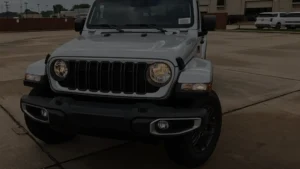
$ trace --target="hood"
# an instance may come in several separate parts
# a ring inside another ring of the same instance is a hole
[[[185,34],[169,35],[161,33],[149,33],[144,37],[141,36],[141,33],[113,33],[109,36],[105,37],[102,35],[98,35],[80,36],[61,46],[54,51],[51,55],[54,56],[86,57],[93,57],[120,58],[126,58],[149,59],[160,59],[167,60],[171,61],[174,65],[177,65],[176,60],[177,57],[181,57],[184,59],[190,55],[194,48],[198,40]]]

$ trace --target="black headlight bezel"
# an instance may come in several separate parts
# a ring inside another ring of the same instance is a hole
[[[156,62],[148,66],[146,74],[147,80],[150,84],[156,87],[163,87],[165,86],[171,81],[173,74],[171,67],[166,63],[162,62]],[[155,64],[162,64],[166,65],[169,69],[170,71],[170,78],[164,83],[160,83],[154,82],[150,76],[150,67]]]
[[[52,60],[50,67],[50,74],[53,79],[57,81],[61,81],[65,80],[68,76],[68,73],[65,77],[61,77],[57,76],[55,72],[54,71],[54,66],[57,61],[63,61],[66,65],[69,70],[69,65],[68,61],[61,59],[57,59],[53,61]]]

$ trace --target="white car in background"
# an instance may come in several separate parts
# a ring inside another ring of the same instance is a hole
[[[287,29],[293,29],[300,28],[300,12],[290,12],[289,14],[288,12],[284,18],[284,24]]]
[[[270,28],[274,28],[279,29],[283,26],[285,22],[284,22],[286,14],[285,12],[263,12],[258,15],[256,19],[255,25],[257,29]]]

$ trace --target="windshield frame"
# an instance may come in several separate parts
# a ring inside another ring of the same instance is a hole
[[[186,29],[193,28],[195,25],[195,17],[194,0],[185,0],[188,1],[190,3],[191,11],[191,22],[190,24],[186,24],[178,25],[180,24],[167,26],[163,25],[156,25],[159,27],[167,29]],[[95,9],[98,2],[97,1],[99,0],[95,0],[92,5],[90,9],[89,13],[86,19],[86,28],[91,29],[110,29],[112,28],[90,24],[90,22],[92,18],[92,14]],[[131,29],[154,29],[157,31],[155,28],[144,27],[138,26],[129,26],[117,25],[119,28],[124,29],[130,30]],[[152,23],[150,24],[154,24],[156,23]]]

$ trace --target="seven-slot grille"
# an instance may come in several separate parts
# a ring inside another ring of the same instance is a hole
[[[75,90],[86,91],[88,90],[94,92],[106,92],[132,94],[134,93],[139,94],[154,93],[158,91],[160,87],[156,87],[150,84],[147,79],[147,71],[149,64],[142,62],[135,63],[133,62],[115,62],[101,61],[103,62],[95,61],[68,61],[69,68],[69,72],[67,78],[59,82],[62,87],[66,87],[70,90]]]

